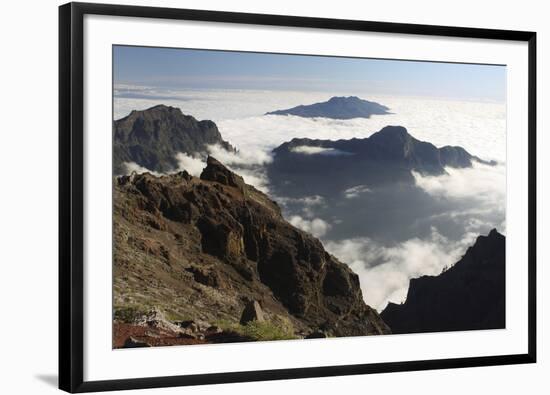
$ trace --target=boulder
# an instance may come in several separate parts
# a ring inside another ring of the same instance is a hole
[[[207,165],[202,172],[200,176],[201,180],[213,181],[225,185],[237,188],[243,192],[244,192],[245,186],[244,179],[240,176],[234,173],[228,169],[222,164],[217,160],[211,156],[208,156],[207,161]]]
[[[242,313],[240,321],[240,325],[245,325],[249,322],[254,321],[263,322],[265,321],[264,314],[261,308],[259,303],[256,301],[250,301],[246,306]]]
[[[138,340],[133,337],[128,337],[124,343],[123,348],[136,348],[147,347],[151,347],[151,345],[145,342]]]
[[[134,321],[136,325],[149,327],[159,329],[166,331],[177,333],[181,332],[181,328],[177,325],[169,321],[165,316],[163,312],[156,308],[154,308]]]

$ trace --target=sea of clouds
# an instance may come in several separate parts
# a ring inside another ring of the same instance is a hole
[[[462,146],[472,154],[486,160],[497,160],[498,166],[477,165],[467,169],[447,169],[447,174],[439,176],[424,176],[413,172],[417,187],[435,199],[440,199],[455,209],[417,219],[433,225],[427,237],[414,237],[394,243],[361,236],[342,239],[332,239],[327,236],[338,227],[340,219],[319,216],[320,207],[326,209],[326,202],[322,196],[315,196],[291,199],[283,196],[273,196],[282,206],[289,222],[321,239],[328,251],[347,264],[359,275],[365,301],[380,311],[389,301],[400,303],[405,299],[410,279],[423,275],[436,275],[456,262],[477,237],[495,227],[505,234],[506,168],[506,103],[427,98],[371,95],[367,93],[353,93],[361,98],[378,102],[390,108],[391,115],[373,115],[370,119],[336,120],[320,118],[309,119],[292,116],[263,115],[269,111],[328,100],[332,96],[349,96],[346,92],[331,93],[245,90],[172,90],[138,86],[116,85],[114,107],[115,120],[124,117],[132,110],[142,110],[161,103],[177,107],[184,113],[199,119],[210,119],[216,122],[223,137],[239,150],[232,154],[216,146],[209,147],[209,153],[244,177],[245,181],[269,194],[269,183],[263,166],[272,160],[272,149],[293,138],[336,139],[365,138],[388,125],[400,125],[406,127],[410,134],[418,139],[430,142],[437,146],[452,145]],[[205,166],[204,159],[179,154],[177,159],[181,168],[197,176]],[[343,199],[356,201],[364,195],[372,192],[368,185],[359,185],[342,192]],[[455,221],[461,234],[451,237],[437,226],[443,221]],[[303,154],[335,154],[310,147],[301,149]],[[135,164],[128,164],[130,170],[146,171]]]

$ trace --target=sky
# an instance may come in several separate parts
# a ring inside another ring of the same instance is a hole
[[[294,55],[145,47],[114,46],[114,83],[166,88],[217,89],[300,90],[322,92],[370,92],[378,94],[453,98],[471,100],[505,101],[506,88],[505,81],[506,67],[501,65],[484,65],[373,59]]]

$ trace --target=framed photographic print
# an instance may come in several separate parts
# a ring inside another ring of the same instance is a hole
[[[528,32],[99,4],[71,3],[60,7],[59,59],[60,101],[60,321],[59,380],[61,390],[80,392],[526,363],[536,361],[536,156],[536,34]]]

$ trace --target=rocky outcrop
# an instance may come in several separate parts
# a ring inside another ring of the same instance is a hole
[[[479,236],[475,243],[455,265],[437,276],[425,276],[411,280],[406,300],[403,304],[390,303],[380,315],[391,328],[393,333],[435,332],[446,331],[505,328],[505,237],[493,229],[487,236]]]
[[[263,312],[260,305],[257,301],[250,301],[246,306],[241,316],[240,323],[242,325],[246,325],[247,323],[252,321],[263,322],[265,321]]]
[[[265,115],[291,115],[310,118],[319,117],[338,119],[368,118],[372,115],[378,115],[389,114],[389,108],[378,103],[361,99],[355,96],[347,97],[333,97],[325,102],[317,103],[309,105],[301,105],[288,109],[269,112]]]
[[[212,322],[227,320],[238,324],[251,300],[255,302],[253,315],[259,321],[260,314],[266,322],[289,322],[297,335],[321,330],[331,336],[350,336],[388,333],[388,328],[375,311],[363,302],[358,276],[347,266],[325,251],[319,240],[293,226],[283,218],[279,206],[265,195],[249,185],[213,158],[208,158],[207,165],[200,178],[192,177],[185,172],[159,177],[147,173],[117,177],[115,185],[115,277],[115,304],[151,303],[180,316]],[[154,250],[146,249],[133,242],[137,237],[156,241]]]
[[[126,162],[133,162],[152,171],[167,172],[179,168],[176,156],[179,152],[194,156],[206,156],[208,145],[219,145],[227,150],[235,150],[228,142],[224,141],[215,123],[208,120],[198,121],[191,116],[183,114],[179,108],[162,105],[158,105],[142,111],[133,111],[127,116],[114,122],[113,145],[113,168],[114,174],[127,174]]]

